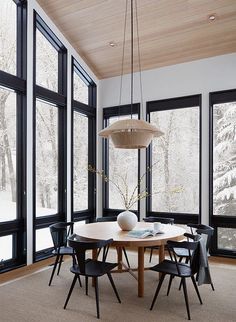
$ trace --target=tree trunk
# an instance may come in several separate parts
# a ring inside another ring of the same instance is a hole
[[[3,148],[1,148],[1,185],[0,190],[5,191],[6,189],[6,167],[5,152]]]
[[[170,199],[169,182],[169,153],[170,137],[172,129],[173,117],[173,111],[171,111],[168,128],[168,131],[166,132],[166,136],[164,152],[164,165],[165,183],[165,200],[168,211],[171,211]]]

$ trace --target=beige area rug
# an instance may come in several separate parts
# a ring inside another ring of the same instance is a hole
[[[63,321],[70,322],[77,322],[98,321],[96,317],[96,310],[94,290],[90,282],[89,289],[89,296],[85,296],[85,288],[80,288],[77,283],[66,310],[62,310],[72,279],[72,274],[69,272],[70,262],[66,261],[62,266],[60,276],[56,276],[51,287],[47,286],[52,267],[28,276],[0,286],[0,322],[59,322]],[[112,289],[107,277],[102,277],[99,282],[100,292],[100,309],[101,321],[109,321],[113,322],[120,321],[128,322],[159,321],[163,322],[172,321],[187,321],[187,316],[184,299],[182,291],[178,291],[179,279],[174,279],[169,297],[166,296],[168,278],[165,280],[153,311],[149,309],[157,283],[157,275],[153,272],[149,271],[145,271],[145,298],[137,298],[137,282],[129,273],[117,274],[113,274],[114,280],[121,298],[122,304],[118,303]],[[211,271],[216,291],[214,293],[209,285],[204,285],[200,287],[200,291],[204,305],[199,304],[197,296],[193,288],[191,281],[188,281],[188,291],[192,321],[229,322],[236,322],[236,266],[221,265],[211,264]],[[135,253],[129,252],[129,259],[135,265],[137,258]],[[111,251],[110,256],[114,258],[115,252]]]

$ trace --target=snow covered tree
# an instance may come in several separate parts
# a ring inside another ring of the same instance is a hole
[[[214,144],[213,142],[214,150],[213,187],[214,215],[221,215],[236,216],[236,103],[225,103],[225,104],[214,105]]]

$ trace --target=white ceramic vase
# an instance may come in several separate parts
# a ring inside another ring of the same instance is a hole
[[[132,212],[128,210],[125,210],[119,214],[117,218],[117,222],[121,229],[125,231],[129,231],[133,229],[136,226],[137,222],[137,216]]]

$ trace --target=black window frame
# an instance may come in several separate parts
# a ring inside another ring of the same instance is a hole
[[[128,119],[131,114],[131,104],[127,104],[123,105],[115,106],[103,108],[103,120],[104,128],[109,125],[109,118],[114,117],[123,116],[127,116]],[[102,217],[110,216],[117,216],[121,212],[126,209],[117,209],[109,208],[109,182],[103,182],[103,188],[102,190],[103,194],[102,202],[103,212]],[[109,176],[109,139],[103,139],[102,154],[102,162],[104,171],[107,176]],[[132,104],[132,115],[138,115],[138,119],[140,119],[140,103]],[[140,177],[140,149],[138,149],[138,171],[137,184]],[[132,210],[137,216],[139,221],[140,217],[140,201],[138,201],[137,206],[137,210]],[[139,186],[138,188],[138,194],[140,191]]]
[[[36,252],[36,230],[49,227],[53,223],[61,221],[66,221],[67,191],[67,169],[66,156],[67,146],[66,142],[67,138],[66,132],[67,128],[67,49],[34,9],[33,52],[33,98],[34,102],[33,115],[33,215],[33,262],[52,256],[51,252],[52,248],[49,248]],[[58,111],[58,213],[46,216],[36,217],[36,100],[39,99],[46,103],[54,104]],[[46,88],[36,84],[36,32],[37,28],[41,32],[50,43],[58,52],[58,92],[55,92]]]
[[[201,195],[202,193],[201,189],[202,177],[202,94],[197,94],[195,95],[185,96],[166,99],[160,100],[150,101],[146,103],[147,111],[147,120],[150,121],[150,113],[155,112],[167,110],[172,110],[176,109],[189,108],[197,106],[199,107],[199,170],[199,214],[192,214],[176,212],[175,213],[163,212],[152,211],[151,204],[151,195],[146,200],[146,211],[147,217],[152,216],[167,217],[174,218],[175,222],[179,224],[196,223],[201,223],[202,199]],[[152,142],[147,150],[146,159],[147,169],[147,178],[146,182],[147,186],[147,190],[151,193],[152,189],[152,180],[151,173],[148,169],[152,163],[152,155],[151,151],[152,147]]]
[[[87,222],[92,222],[96,215],[96,175],[88,171],[88,209],[78,211],[74,211],[74,204],[73,181],[74,175],[73,171],[74,167],[73,153],[74,147],[73,141],[74,119],[74,111],[82,114],[88,118],[88,164],[93,165],[96,169],[96,94],[97,90],[95,82],[93,81],[74,57],[72,57],[71,74],[71,92],[72,102],[71,125],[71,147],[72,145],[71,154],[71,204],[72,220],[76,222],[84,220]],[[74,71],[88,87],[88,105],[78,101],[74,99]]]
[[[209,203],[209,222],[211,226],[215,228],[213,238],[211,244],[211,254],[217,256],[236,257],[236,251],[225,249],[218,248],[218,228],[236,228],[236,215],[234,216],[214,215],[213,212],[213,150],[214,146],[213,145],[213,132],[214,128],[213,119],[213,113],[214,105],[216,104],[234,102],[236,101],[236,89],[232,89],[228,90],[213,92],[209,92],[209,107],[210,111],[209,124],[209,138],[210,142],[209,159]]]
[[[13,240],[12,248],[13,258],[0,263],[0,272],[2,272],[26,265],[26,116],[26,77],[27,67],[26,63],[27,43],[27,1],[13,0],[16,5],[17,28],[16,43],[16,76],[0,70],[0,86],[12,90],[16,93],[16,147],[17,151],[16,156],[16,181],[17,197],[16,220],[0,222],[0,237],[12,235]]]

